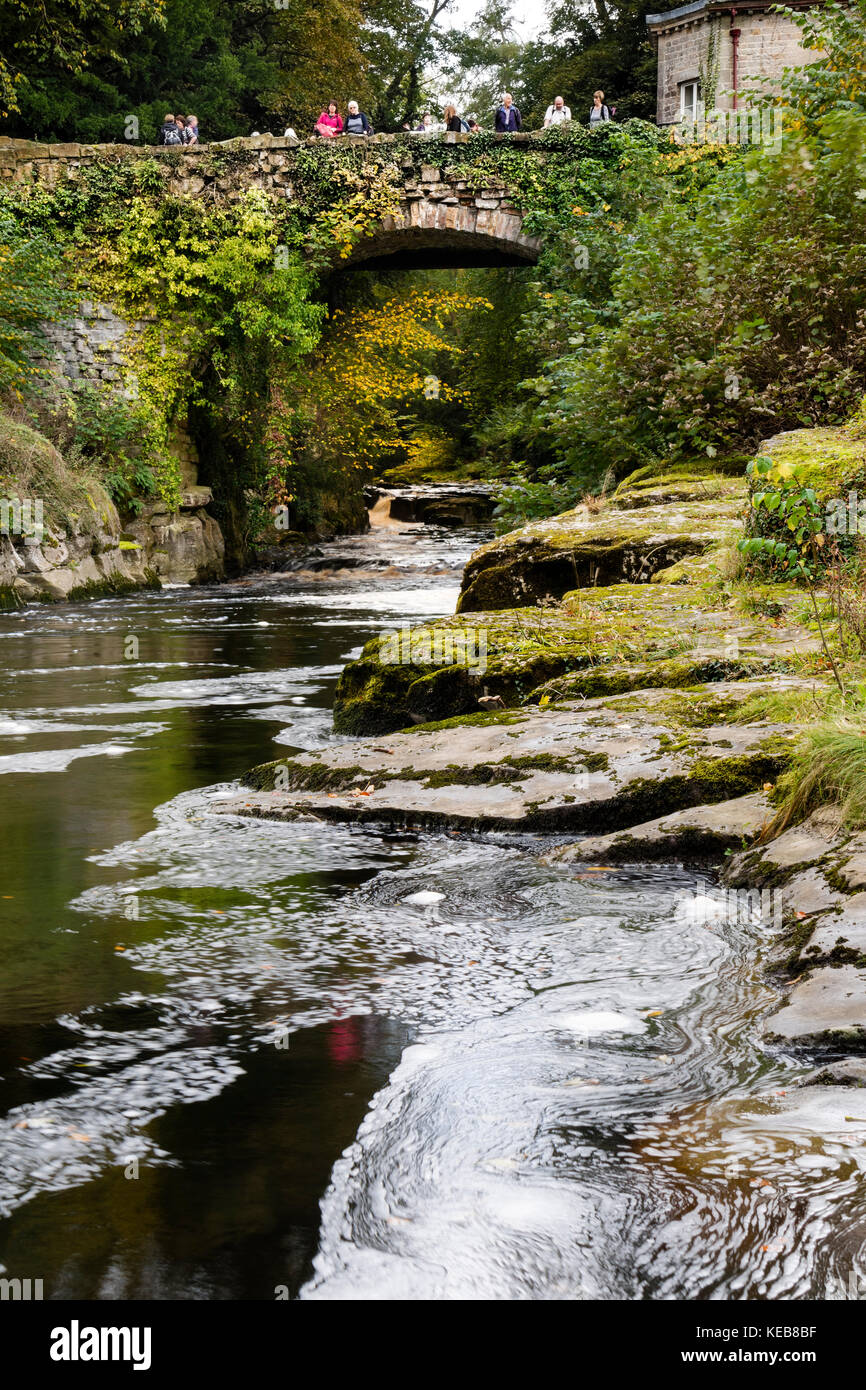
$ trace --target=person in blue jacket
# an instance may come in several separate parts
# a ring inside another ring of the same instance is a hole
[[[502,103],[497,110],[495,120],[495,131],[500,132],[513,132],[522,130],[522,120],[519,110],[513,104],[511,93],[504,93]]]
[[[371,124],[367,115],[359,109],[358,101],[350,100],[347,107],[347,116],[344,127],[344,133],[352,135],[368,136],[373,133]]]

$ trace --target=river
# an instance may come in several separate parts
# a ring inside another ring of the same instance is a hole
[[[43,1280],[48,1299],[496,1298],[500,1299],[842,1298],[866,1251],[862,1093],[793,1088],[807,1068],[760,1045],[760,1021],[779,1000],[761,970],[770,929],[725,901],[706,876],[664,865],[587,871],[545,864],[529,837],[411,834],[319,824],[227,820],[212,811],[250,764],[334,739],[328,711],[340,666],[374,633],[453,611],[462,567],[480,535],[407,526],[321,546],[314,570],[1,615],[0,790],[4,839],[0,992],[0,1274]]]

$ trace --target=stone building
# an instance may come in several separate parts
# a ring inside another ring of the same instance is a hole
[[[734,6],[711,0],[696,0],[669,11],[647,16],[647,25],[658,52],[657,123],[665,125],[695,118],[699,101],[706,112],[743,109],[748,104],[743,92],[758,78],[779,76],[783,69],[815,61],[818,52],[801,48],[800,31],[788,16],[773,12],[773,0],[743,0]],[[812,0],[791,0],[790,8],[801,10],[813,8]]]

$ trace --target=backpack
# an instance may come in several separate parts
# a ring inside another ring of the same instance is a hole
[[[162,143],[165,145],[180,145],[184,142],[180,132],[176,126],[163,127],[163,138]]]
[[[470,128],[468,123],[465,119],[461,118],[460,123],[460,128],[462,133],[469,133]]]

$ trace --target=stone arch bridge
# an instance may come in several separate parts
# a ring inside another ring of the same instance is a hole
[[[374,235],[364,238],[343,268],[393,266],[525,265],[536,261],[541,243],[523,231],[523,217],[507,186],[490,175],[486,182],[460,176],[472,162],[474,136],[449,132],[436,137],[416,136],[335,137],[326,147],[360,146],[374,158],[391,153],[400,171],[398,210],[384,219]],[[166,192],[216,202],[235,203],[249,187],[258,187],[279,197],[294,198],[298,151],[311,143],[321,150],[324,144],[263,135],[183,149],[121,145],[44,144],[16,139],[0,144],[0,180],[51,187],[77,179],[88,165],[154,158],[161,167]],[[498,137],[529,159],[543,157],[543,138],[539,132]],[[441,156],[445,146],[464,145],[455,164],[455,150]]]
[[[304,147],[316,146],[316,153],[357,147],[363,159],[384,160],[397,165],[399,206],[336,267],[341,271],[363,268],[534,264],[541,244],[523,231],[523,217],[508,188],[490,176],[474,180],[468,170],[474,151],[484,147],[474,137],[451,133],[436,137],[336,137],[324,148],[322,140],[300,141],[264,135],[183,149],[118,145],[45,144],[21,140],[0,141],[0,182],[52,189],[79,180],[88,167],[149,160],[155,162],[167,194],[192,198],[213,205],[237,203],[249,188],[259,188],[278,199],[290,198],[304,208],[303,174],[297,168]],[[146,327],[144,322],[127,322],[112,304],[84,298],[73,318],[48,326],[49,369],[60,385],[92,384],[134,398],[138,388],[128,362],[128,345]],[[169,449],[179,462],[186,487],[196,489],[199,460],[186,421],[177,421]],[[543,158],[543,143],[538,134],[500,136],[519,157]],[[458,144],[466,147],[459,152],[446,147]]]

